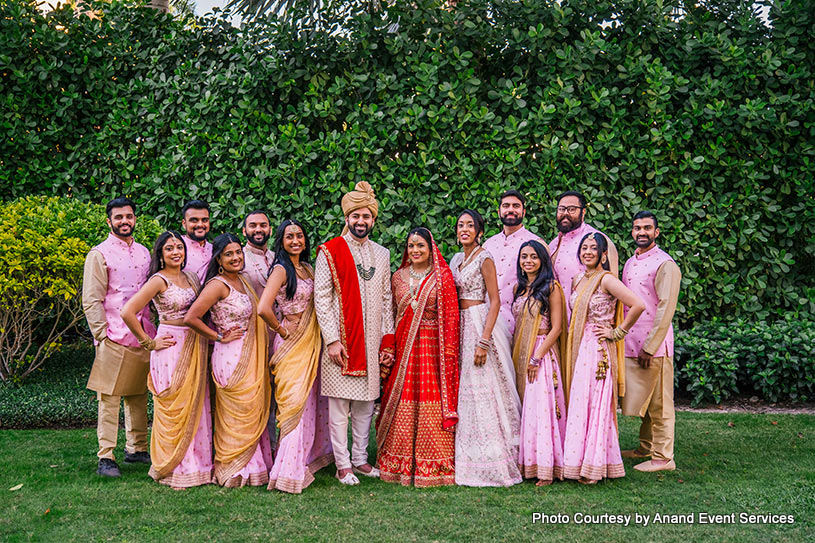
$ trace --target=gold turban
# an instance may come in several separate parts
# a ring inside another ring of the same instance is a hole
[[[354,190],[349,192],[343,196],[341,203],[343,213],[346,217],[352,212],[362,208],[369,208],[374,218],[378,216],[378,203],[375,197],[373,189],[369,183],[363,181],[357,183]]]

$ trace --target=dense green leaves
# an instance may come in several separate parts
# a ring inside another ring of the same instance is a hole
[[[52,354],[60,349],[63,339],[83,317],[80,294],[86,255],[93,246],[104,240],[110,230],[106,224],[104,206],[85,202],[72,198],[31,196],[0,203],[0,285],[0,381],[21,379],[35,370]],[[134,237],[149,246],[160,232],[158,222],[142,216],[138,221]]]
[[[783,320],[766,322],[742,319],[731,322],[718,320],[700,325],[678,334],[676,357],[676,381],[680,396],[689,396],[694,405],[705,402],[719,403],[732,397],[755,395],[770,402],[787,401],[802,402],[811,401],[815,395],[815,321],[803,315],[788,314]]]
[[[341,15],[296,28],[273,17],[236,30],[220,18],[198,19],[194,26],[147,9],[132,9],[119,4],[100,6],[101,20],[62,11],[46,16],[20,0],[0,0],[0,197],[56,192],[96,201],[125,192],[167,226],[176,226],[182,201],[197,196],[213,203],[215,231],[236,230],[244,213],[260,205],[271,209],[274,223],[293,215],[309,224],[317,241],[341,230],[340,194],[359,179],[372,182],[383,204],[375,238],[398,253],[411,225],[429,225],[450,256],[456,210],[473,206],[489,217],[489,235],[497,230],[496,195],[512,186],[529,194],[528,223],[546,239],[554,238],[554,196],[564,189],[582,189],[591,200],[587,220],[610,235],[627,257],[631,214],[643,208],[655,209],[661,220],[661,243],[678,261],[684,274],[678,317],[683,325],[721,315],[762,317],[792,309],[815,310],[815,75],[815,16],[807,0],[780,1],[771,6],[767,26],[752,11],[751,3],[723,0],[700,3],[655,0],[469,1],[447,11],[436,2],[397,2],[372,15]]]

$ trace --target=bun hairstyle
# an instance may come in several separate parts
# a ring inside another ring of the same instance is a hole
[[[543,314],[549,310],[549,297],[551,293],[554,277],[551,260],[546,248],[537,240],[530,240],[523,243],[520,247],[516,264],[516,269],[518,280],[514,299],[526,295],[540,303],[540,313]],[[520,262],[520,252],[526,247],[531,247],[537,255],[541,263],[539,271],[534,281],[530,284],[526,273],[522,270]],[[531,304],[528,311],[532,311]]]

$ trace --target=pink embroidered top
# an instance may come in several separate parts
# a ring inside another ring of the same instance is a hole
[[[514,321],[511,310],[514,294],[514,288],[517,283],[517,260],[520,247],[524,242],[531,240],[538,240],[545,246],[545,242],[523,226],[508,236],[502,231],[486,240],[482,246],[492,255],[495,264],[501,305],[499,316],[503,319],[510,333],[514,331]]]
[[[187,261],[183,271],[187,272],[191,272],[196,274],[200,283],[203,283],[206,273],[207,268],[212,256],[212,244],[208,242],[201,243],[193,240],[186,235],[181,235],[186,245],[186,253]]]
[[[253,306],[249,293],[242,293],[233,288],[227,281],[217,275],[213,280],[219,280],[226,284],[229,289],[229,295],[215,303],[210,310],[213,323],[219,333],[223,333],[235,327],[239,327],[243,330],[247,330],[253,313]]]
[[[139,348],[139,342],[122,320],[120,312],[123,306],[141,287],[146,281],[150,263],[150,254],[147,248],[134,241],[129,244],[111,233],[107,239],[92,249],[86,261],[85,285],[83,285],[83,306],[96,342],[100,341],[106,337],[116,343],[130,347]],[[151,322],[149,309],[145,308],[138,315],[146,333],[152,338],[155,334],[155,328]],[[103,267],[105,272],[94,273]]]
[[[625,339],[625,357],[636,358],[641,349],[654,356],[674,356],[674,334],[671,320],[676,308],[681,280],[681,272],[673,259],[665,251],[656,246],[641,255],[638,250],[626,263],[622,275],[622,282],[644,301],[646,308]]]
[[[297,281],[297,285],[294,296],[290,299],[286,298],[286,286],[285,282],[278,292],[275,301],[275,305],[278,316],[282,316],[302,313],[307,307],[309,302],[313,296],[314,283],[312,279],[303,279],[298,277]]]
[[[164,292],[160,292],[152,299],[157,310],[160,322],[164,322],[182,319],[196,298],[197,293],[195,288],[192,286],[186,288],[178,286],[161,273],[155,273],[167,283],[167,288]],[[192,283],[192,278],[187,279]]]
[[[598,287],[592,295],[589,301],[588,313],[586,321],[586,325],[607,324],[613,327],[616,305],[616,299],[610,294]],[[573,291],[570,296],[570,306],[572,306],[576,300],[577,295],[577,291]],[[577,285],[584,272],[580,272],[575,282]]]

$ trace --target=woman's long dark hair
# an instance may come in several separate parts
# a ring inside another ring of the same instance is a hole
[[[232,243],[238,243],[240,246],[240,240],[236,235],[229,233],[225,233],[216,237],[213,243],[212,256],[208,265],[205,276],[204,283],[205,284],[219,274],[220,264],[218,260],[226,247]]]
[[[525,242],[520,246],[516,264],[516,269],[518,280],[515,295],[515,299],[528,293],[529,297],[540,303],[540,313],[543,314],[549,310],[549,295],[550,297],[554,276],[551,260],[546,248],[537,240],[530,240]],[[535,280],[530,284],[527,275],[521,267],[520,260],[520,252],[526,247],[531,247],[537,255],[541,264]],[[531,305],[528,310],[532,311]]]
[[[184,247],[184,259],[182,265],[182,269],[186,266],[187,260],[187,247],[181,235],[176,231],[172,230],[168,230],[159,235],[154,244],[151,257],[148,277],[151,277],[165,267],[163,256],[163,248],[169,239],[174,238],[181,241]]]
[[[298,221],[293,219],[285,219],[277,229],[275,237],[275,241],[273,249],[275,256],[270,272],[279,263],[285,270],[287,279],[285,293],[286,299],[291,300],[294,296],[296,292],[298,278],[293,264],[288,253],[284,250],[283,243],[284,236],[287,227],[292,225],[300,228],[303,233],[305,242],[303,250],[300,255],[300,264],[310,264],[309,257],[311,248],[309,239],[306,228]]]
[[[610,271],[610,265],[607,257],[605,264],[602,261],[602,256],[608,252],[608,242],[605,236],[598,232],[590,232],[582,238],[578,246],[577,256],[578,262],[582,264],[580,257],[580,249],[585,241],[588,237],[593,237],[597,244],[599,263],[600,267],[606,271]]]

